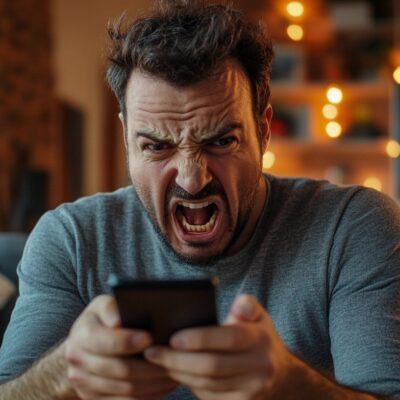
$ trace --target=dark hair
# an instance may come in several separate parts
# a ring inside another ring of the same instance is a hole
[[[273,52],[271,40],[261,25],[249,20],[239,11],[228,5],[216,4],[207,6],[204,1],[188,0],[166,0],[158,2],[152,13],[133,21],[129,26],[124,25],[124,15],[114,24],[109,24],[108,32],[112,41],[109,57],[110,63],[107,73],[107,81],[117,97],[123,116],[126,122],[125,91],[132,70],[138,68],[142,71],[164,79],[177,86],[186,86],[203,79],[221,62],[229,58],[236,59],[242,66],[250,82],[256,119],[258,123],[268,104],[270,95],[269,85]]]

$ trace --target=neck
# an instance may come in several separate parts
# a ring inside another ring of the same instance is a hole
[[[257,191],[254,199],[254,203],[248,218],[248,221],[240,235],[234,244],[229,251],[228,255],[234,254],[241,250],[249,241],[254,233],[256,227],[260,217],[263,211],[267,195],[268,188],[264,176],[261,174]]]

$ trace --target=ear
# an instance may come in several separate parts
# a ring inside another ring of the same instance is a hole
[[[118,116],[122,125],[125,149],[128,150],[127,135],[127,129],[125,125],[125,123],[122,112],[119,112]]]
[[[260,126],[262,143],[262,154],[264,154],[268,148],[271,137],[271,131],[270,129],[273,112],[272,106],[269,103],[265,110],[261,120]]]

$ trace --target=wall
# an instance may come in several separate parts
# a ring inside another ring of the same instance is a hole
[[[85,115],[84,172],[84,194],[89,194],[104,190],[102,179],[103,166],[102,161],[102,133],[104,117],[104,79],[107,37],[105,28],[108,20],[116,18],[126,10],[129,18],[135,17],[147,9],[152,2],[144,0],[52,0],[52,23],[54,48],[55,90],[58,97],[71,103],[81,108]]]
[[[52,169],[53,160],[52,151],[52,114],[53,98],[52,85],[51,40],[49,8],[49,0],[32,0],[18,1],[0,0],[0,230],[10,229],[11,221],[20,192],[21,184],[26,176],[27,167],[39,169],[46,172],[42,175],[47,182]]]

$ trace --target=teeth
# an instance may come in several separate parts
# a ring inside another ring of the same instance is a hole
[[[212,203],[208,202],[198,203],[194,203],[180,202],[179,205],[180,205],[187,208],[196,209],[204,208],[210,205]]]
[[[215,210],[209,221],[206,224],[202,225],[193,225],[189,223],[188,222],[183,214],[178,210],[177,215],[179,220],[185,229],[189,232],[197,232],[201,233],[204,232],[211,231],[215,224],[217,216],[217,211]]]

